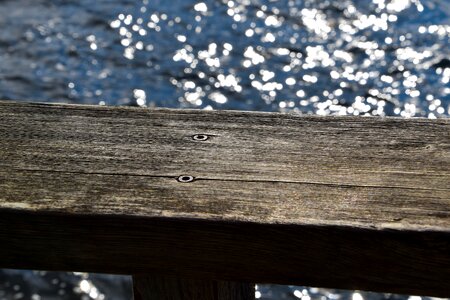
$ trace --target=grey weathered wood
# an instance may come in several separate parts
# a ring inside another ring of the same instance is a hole
[[[214,280],[280,283],[446,296],[450,294],[450,120],[347,117],[325,117],[229,111],[205,111],[34,104],[0,102],[0,267],[90,271],[133,274],[153,273]],[[177,182],[179,175],[194,175],[195,181],[186,183]],[[207,141],[192,140],[194,134],[206,134],[211,137]]]
[[[134,300],[211,300],[248,300],[255,299],[255,284],[220,281],[211,280],[181,279],[177,277],[173,277],[161,275],[135,275],[133,278],[133,284]]]

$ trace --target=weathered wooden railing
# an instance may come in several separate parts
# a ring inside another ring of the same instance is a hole
[[[223,111],[206,111],[35,104],[0,102],[0,267],[84,271],[135,274],[135,298],[170,299],[244,299],[253,297],[252,285],[237,282],[265,282],[444,296],[450,295],[450,120],[404,119],[393,118],[300,116],[287,114]]]

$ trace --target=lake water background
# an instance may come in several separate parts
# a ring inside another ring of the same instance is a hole
[[[367,115],[438,118],[450,116],[450,0],[282,0],[138,1],[5,0],[0,2],[0,99],[88,104],[157,107],[295,112],[301,114],[338,115]],[[0,270],[0,299],[131,299],[130,277],[81,273],[61,273],[36,271]],[[289,286],[259,285],[257,295],[262,299],[342,300],[383,299],[400,299],[421,300],[417,297]]]

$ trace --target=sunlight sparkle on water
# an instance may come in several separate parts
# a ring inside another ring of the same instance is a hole
[[[73,57],[84,57],[80,65],[75,59],[55,62],[53,70],[40,76],[42,82],[53,76],[66,77],[67,69],[77,73],[81,64],[84,75],[63,82],[68,97],[73,100],[107,104],[131,104],[139,106],[171,106],[294,111],[298,113],[388,115],[439,117],[447,115],[450,108],[450,45],[450,25],[443,16],[448,12],[449,4],[433,5],[426,1],[412,0],[332,1],[288,0],[259,3],[245,0],[193,1],[180,5],[158,4],[153,1],[143,0],[116,11],[97,24],[106,24],[108,31],[100,28],[80,33],[54,31],[56,20],[36,25],[35,31],[24,30],[24,38],[32,42],[40,35],[46,45],[56,45],[55,42],[68,37],[73,41],[81,41],[80,45],[54,52],[70,52]],[[413,22],[407,25],[407,20],[420,20],[423,14],[435,16],[426,22]],[[439,105],[425,100],[428,94],[441,101]],[[28,74],[41,74],[40,66],[34,65]],[[142,90],[147,97],[135,96],[135,90]],[[60,45],[72,45],[65,42]]]

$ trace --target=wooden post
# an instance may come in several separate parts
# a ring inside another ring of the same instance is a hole
[[[187,279],[160,275],[133,275],[133,286],[134,300],[248,300],[255,299],[255,293],[254,284],[234,282],[209,280]]]

